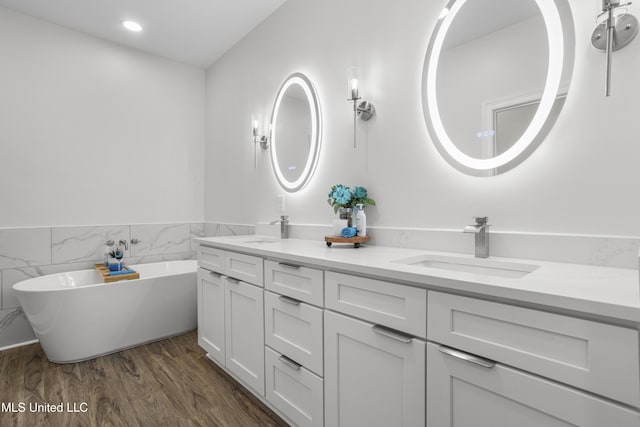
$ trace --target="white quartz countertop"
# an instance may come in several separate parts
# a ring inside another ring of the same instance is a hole
[[[490,257],[489,260],[539,265],[536,270],[520,278],[503,277],[403,264],[393,261],[426,255],[454,256],[458,258],[473,259],[473,255],[457,254],[422,250],[364,245],[357,249],[350,245],[335,244],[328,248],[324,241],[293,239],[280,239],[264,236],[244,235],[239,236],[200,238],[194,240],[201,245],[250,254],[272,259],[372,277],[436,290],[461,292],[517,301],[526,304],[540,305],[563,311],[573,311],[592,316],[627,322],[640,323],[640,286],[638,270],[510,258]]]

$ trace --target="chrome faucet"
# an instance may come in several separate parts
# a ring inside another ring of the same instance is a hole
[[[488,228],[491,224],[487,224],[488,217],[474,217],[475,221],[475,224],[466,226],[463,230],[464,233],[475,233],[475,257],[480,258],[489,258],[489,232]]]
[[[275,220],[270,222],[271,225],[275,224],[279,222],[281,226],[281,239],[285,239],[289,238],[289,227],[288,215],[283,215],[279,218],[281,219]]]
[[[127,240],[123,239],[121,240],[120,240],[118,244],[124,246],[125,250],[128,250],[128,244]]]

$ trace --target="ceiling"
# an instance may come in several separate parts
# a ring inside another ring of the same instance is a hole
[[[287,0],[0,0],[0,5],[57,24],[88,34],[170,59],[204,68],[210,65]],[[144,27],[140,33],[133,33],[124,29],[120,23],[125,20],[133,20],[138,22]]]

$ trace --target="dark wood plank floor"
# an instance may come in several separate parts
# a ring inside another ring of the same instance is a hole
[[[69,364],[55,364],[48,361],[38,343],[0,352],[0,426],[97,426],[203,426],[287,426],[284,422],[207,358],[197,343],[196,331],[186,334],[84,362]],[[63,403],[63,412],[45,412],[31,405],[45,405],[54,406]],[[14,404],[14,411],[19,411],[21,401],[24,405],[24,412],[12,412],[9,405]]]

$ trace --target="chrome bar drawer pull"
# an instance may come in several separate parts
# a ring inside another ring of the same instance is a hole
[[[448,347],[440,345],[438,349],[442,353],[464,361],[476,364],[485,368],[493,368],[495,364],[494,361],[477,356]]]
[[[409,335],[396,331],[390,329],[380,325],[374,325],[372,328],[374,332],[384,336],[395,340],[404,343],[411,343],[413,339],[413,336]]]
[[[231,282],[235,284],[239,284],[240,282],[240,280],[235,278],[229,277],[227,277],[227,279],[230,283]]]
[[[279,266],[286,268],[292,269],[296,269],[296,270],[301,268],[301,266],[292,264],[284,263],[278,263]]]
[[[210,274],[215,277],[220,278],[224,276],[220,273],[213,271],[209,271],[209,275]]]
[[[282,354],[279,358],[279,359],[282,363],[295,370],[300,370],[301,367],[302,366],[289,358],[283,355]]]
[[[282,295],[280,297],[279,295],[279,300],[288,304],[295,305],[300,305],[301,302],[295,299]]]

